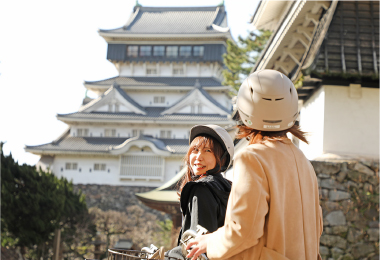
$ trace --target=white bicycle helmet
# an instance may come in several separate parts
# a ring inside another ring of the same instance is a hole
[[[291,80],[283,74],[274,70],[261,70],[253,73],[244,81],[239,90],[237,97],[237,107],[242,121],[247,127],[258,130],[265,131],[282,131],[290,128],[295,124],[298,114],[298,97],[297,92]]]
[[[189,143],[189,144],[198,136],[204,134],[210,135],[211,136],[218,140],[224,150],[224,153],[221,159],[227,156],[227,157],[226,161],[224,165],[222,165],[222,171],[223,171],[228,168],[232,161],[234,154],[234,145],[233,141],[231,137],[225,129],[217,125],[213,125],[209,124],[211,125],[197,125],[191,128],[190,132]]]

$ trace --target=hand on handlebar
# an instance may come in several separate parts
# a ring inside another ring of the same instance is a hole
[[[195,238],[193,241],[189,242],[186,248],[186,249],[191,251],[189,253],[186,257],[187,258],[192,258],[192,260],[196,260],[200,254],[208,252],[207,251],[207,242],[210,238],[210,235],[206,234],[207,235],[202,235]]]

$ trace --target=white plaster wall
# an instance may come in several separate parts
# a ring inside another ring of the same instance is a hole
[[[135,101],[142,106],[152,106],[161,107],[159,106],[165,107],[173,105],[175,103],[182,98],[185,94],[186,93],[176,93],[162,92],[157,91],[153,92],[127,92],[128,95]],[[154,103],[154,97],[156,96],[164,96],[165,98],[165,103]]]
[[[70,136],[77,136],[77,128],[85,129],[83,128],[89,129],[89,137],[105,137],[105,129],[116,129],[116,137],[122,137],[127,138],[133,136],[133,129],[139,130],[143,130],[143,135],[150,135],[154,137],[160,138],[160,134],[161,130],[167,131],[171,131],[171,138],[180,139],[184,139],[188,138],[188,133],[187,135],[189,129],[186,127],[180,127],[170,125],[166,126],[157,126],[135,125],[128,127],[122,127],[114,125],[108,125],[96,127],[94,126],[82,125],[84,126],[72,126],[70,130]]]
[[[199,76],[198,71],[197,65],[193,64],[189,65],[187,65],[186,68],[186,76],[191,77],[197,77]]]
[[[213,73],[210,66],[205,65],[201,65],[200,68],[200,76],[203,77],[210,77],[214,74]]]
[[[130,65],[122,65],[120,68],[120,76],[131,76],[133,75],[133,71]]]
[[[133,75],[131,76],[146,76],[146,71],[144,67],[145,66],[139,65],[134,65],[133,71]]]
[[[169,158],[165,158],[165,173],[163,181],[152,180],[148,181],[141,180],[133,181],[120,178],[119,171],[120,157],[116,156],[112,158],[89,156],[70,156],[59,155],[55,157],[53,165],[53,172],[58,178],[63,177],[73,181],[74,184],[91,184],[114,185],[143,186],[157,187],[169,181],[179,170],[182,163],[182,157]],[[94,163],[106,163],[106,171],[94,171]],[[67,162],[72,163],[78,163],[78,170],[66,170],[65,165]]]
[[[361,97],[357,98],[351,98],[349,94],[350,88],[345,86],[324,86],[325,90],[325,127],[324,152],[352,156],[360,156],[374,158],[378,159],[379,155],[379,88],[361,88]]]
[[[166,175],[165,176],[164,183],[165,183],[174,177],[180,170],[183,164],[182,158],[166,158],[165,161],[165,171]]]
[[[106,105],[104,105],[96,109],[95,111],[102,112],[108,112],[108,104]]]
[[[160,64],[160,76],[163,77],[171,77],[172,75],[172,69],[170,65],[171,64]]]
[[[53,171],[56,176],[60,177],[64,177],[68,179],[68,180],[72,180],[74,184],[104,184],[117,185],[120,183],[118,174],[119,164],[119,160],[117,157],[113,158],[95,157],[66,156],[60,155],[55,156]],[[78,169],[76,170],[65,170],[65,162],[78,163]],[[106,171],[94,171],[94,163],[106,163]],[[81,169],[81,172],[78,171]]]
[[[228,109],[230,109],[232,108],[231,99],[227,97],[228,96],[224,93],[216,93],[212,92],[214,93],[209,93],[217,102]]]
[[[313,159],[319,156],[323,153],[324,124],[325,106],[325,90],[322,86],[308,101],[306,101],[300,111],[300,125],[302,130],[308,133],[307,138],[309,142],[309,146],[301,141],[299,142],[299,146],[309,160]]]

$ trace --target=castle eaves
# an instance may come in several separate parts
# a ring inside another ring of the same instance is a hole
[[[204,7],[145,7],[141,6],[135,8],[126,25],[120,28],[108,30],[99,30],[100,35],[115,34],[125,35],[142,34],[208,34],[230,34],[227,22],[224,6]]]

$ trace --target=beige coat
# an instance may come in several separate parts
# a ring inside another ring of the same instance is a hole
[[[227,207],[225,225],[213,233],[207,245],[207,254],[210,259],[236,259],[287,260],[318,260],[320,236],[323,230],[322,213],[319,203],[319,197],[317,179],[313,167],[303,154],[288,138],[282,142],[276,141],[250,145],[245,148],[235,156],[233,184]]]

